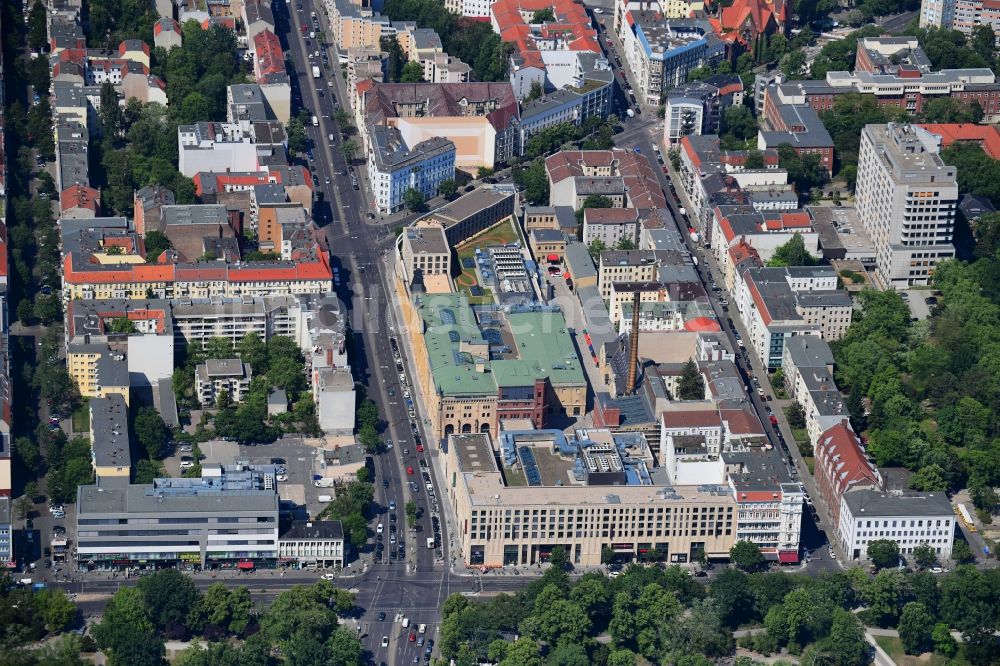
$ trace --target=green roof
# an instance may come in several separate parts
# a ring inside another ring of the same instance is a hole
[[[548,311],[509,314],[507,318],[516,343],[518,359],[494,361],[492,367],[498,386],[517,386],[532,385],[537,378],[548,377],[552,385],[585,383],[584,372],[571,339],[567,332],[565,319],[561,313]]]
[[[490,361],[488,344],[479,328],[476,318],[464,293],[424,296],[417,305],[424,325],[424,338],[435,388],[443,396],[471,395],[496,395],[498,386],[511,387],[532,386],[537,379],[546,378],[554,385],[583,384],[585,380],[583,369],[567,331],[564,316],[558,312],[533,312],[510,314],[506,316],[515,344],[517,358]]]

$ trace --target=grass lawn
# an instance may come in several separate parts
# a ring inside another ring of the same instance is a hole
[[[810,475],[814,474],[815,461],[813,456],[803,456],[804,461],[810,474]]]
[[[959,666],[970,663],[960,654],[952,659],[934,653],[928,653],[918,656],[906,655],[900,640],[895,637],[876,636],[875,639],[877,643],[892,659],[897,666]]]
[[[90,427],[89,402],[85,399],[81,406],[74,411],[71,418],[73,431],[77,433],[89,433]]]
[[[522,487],[527,486],[526,478],[521,470],[512,468],[504,467],[503,472],[508,485],[512,487]]]

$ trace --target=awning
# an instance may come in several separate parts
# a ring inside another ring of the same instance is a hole
[[[254,569],[254,563],[250,561],[242,561],[237,564],[238,569],[246,570],[250,570]]]
[[[797,563],[799,560],[799,556],[798,551],[780,551],[778,554],[778,559],[780,563],[786,564]]]
[[[555,254],[548,254],[547,258],[549,262],[556,262],[560,261],[560,259],[559,255]]]

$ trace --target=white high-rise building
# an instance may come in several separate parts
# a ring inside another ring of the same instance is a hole
[[[867,125],[862,132],[856,186],[857,212],[875,247],[878,277],[885,287],[899,288],[930,284],[936,264],[955,255],[952,242],[958,195],[955,167],[945,165],[940,156],[938,138],[919,128],[903,124],[890,123],[886,125]]]
[[[922,0],[919,17],[919,26],[923,28],[932,27],[936,28],[949,29],[953,26],[956,4],[955,0]]]

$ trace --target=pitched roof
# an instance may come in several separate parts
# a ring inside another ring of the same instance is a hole
[[[863,444],[850,426],[848,421],[844,420],[823,432],[818,439],[815,447],[816,465],[816,472],[824,474],[838,497],[852,488],[863,486],[881,487],[881,477],[874,465],[868,459]]]
[[[75,208],[85,208],[93,211],[96,213],[100,205],[100,194],[99,190],[77,183],[64,190],[60,194],[60,211],[66,211]]]
[[[1000,128],[994,125],[980,125],[969,123],[943,123],[939,124],[918,124],[917,126],[941,138],[942,147],[947,147],[956,142],[973,142],[978,144],[986,154],[995,160],[1000,159]]]
[[[460,83],[373,83],[373,94],[366,96],[366,118],[369,125],[381,124],[385,119],[397,117],[396,106],[400,104],[419,104],[423,106],[423,115],[427,117],[469,117],[469,107],[481,102],[489,102],[493,108],[484,115],[498,132],[503,132],[519,113],[517,101],[509,82],[470,82]]]

